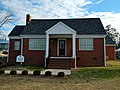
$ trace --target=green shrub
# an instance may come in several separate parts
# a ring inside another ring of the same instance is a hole
[[[22,71],[22,75],[28,75],[28,71],[27,70],[23,70],[25,71]]]
[[[16,75],[17,73],[17,71],[13,70],[11,70],[10,73],[12,75]]]
[[[57,76],[60,77],[64,77],[65,75],[65,73],[63,72],[59,72]]]
[[[40,71],[37,70],[33,72],[33,75],[40,75]]]
[[[0,70],[0,74],[4,74],[6,72],[4,70]]]
[[[45,76],[51,76],[51,71],[46,71],[45,74]]]

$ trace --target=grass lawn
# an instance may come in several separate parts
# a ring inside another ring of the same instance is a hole
[[[62,78],[54,76],[47,77],[43,76],[38,76],[28,75],[24,76],[20,75],[0,75],[0,90],[34,90],[120,90],[120,61],[108,61],[106,67],[87,67],[76,69],[72,69],[72,74],[70,76],[66,76]]]
[[[9,66],[1,69],[6,70],[27,70],[32,71],[37,70],[41,71],[46,69],[43,67],[38,66],[34,66],[28,65],[30,66],[17,65],[11,65],[13,66]]]

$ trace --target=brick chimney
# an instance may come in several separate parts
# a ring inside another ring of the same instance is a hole
[[[31,20],[31,18],[30,14],[27,14],[26,17],[26,25],[28,25]]]

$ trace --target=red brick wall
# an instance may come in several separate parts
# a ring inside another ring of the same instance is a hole
[[[44,65],[45,54],[45,50],[40,51],[38,50],[39,51],[35,50],[29,50],[29,39],[23,39],[23,55],[25,58],[25,64],[28,65]],[[17,55],[20,55],[21,54],[21,50],[17,51],[14,50],[14,41],[22,41],[19,39],[15,39],[17,40],[13,39],[11,40],[10,41],[10,48],[9,59],[12,64],[14,64],[16,59]],[[50,47],[51,55],[52,57],[57,56],[57,47],[58,39],[52,38],[54,39],[50,39]],[[71,49],[72,50],[71,48],[72,44],[72,39],[66,39],[66,46],[67,52],[66,50],[67,56],[71,56],[71,51],[72,53]]]
[[[109,60],[115,60],[116,58],[115,50],[115,46],[106,46],[106,56],[108,56]]]
[[[20,41],[21,44],[21,39],[10,39],[9,43],[10,41],[9,48],[9,63],[11,64],[15,64],[16,61],[16,57],[21,54],[21,47],[20,50],[14,50],[14,42],[16,41]]]
[[[45,54],[45,50],[29,50],[29,39],[23,39],[23,48],[24,46],[23,51],[23,55],[25,58],[25,65],[37,65],[44,66]]]
[[[104,39],[100,38],[102,39],[98,38],[100,39],[95,38],[94,40],[93,38],[94,46],[94,50],[90,51],[83,51],[79,50],[79,39],[76,40],[77,42],[76,46],[77,50],[76,49],[77,55],[77,67],[86,66],[103,66],[104,64]]]
[[[49,46],[50,44],[49,49],[50,47],[50,53],[52,57],[58,56],[57,55],[57,45],[58,39],[56,38],[50,38]]]
[[[71,59],[70,62],[70,66],[71,68],[75,68],[75,59]]]
[[[66,40],[66,44],[67,52],[66,50],[67,56],[71,57],[72,55],[72,39],[71,38],[67,38]]]
[[[95,38],[94,41],[94,50],[92,51],[83,51],[79,50],[79,39],[76,39],[76,46],[77,62],[77,67],[86,66],[103,66],[104,64],[104,39],[100,38],[102,39],[98,38],[99,39]],[[25,58],[25,64],[30,65],[39,65],[43,66],[44,64],[45,50],[38,51],[36,50],[29,50],[29,39],[23,39],[23,55]],[[15,40],[10,40],[10,46],[9,59],[11,63],[14,63],[16,59],[16,56],[19,55],[20,55],[20,50],[18,51],[14,51],[14,41],[17,41]],[[54,39],[52,40],[51,38],[50,42],[51,54],[53,56],[57,56],[57,40],[59,39]],[[67,37],[66,42],[67,56],[72,56],[72,39],[68,38]],[[71,63],[71,67],[74,67],[74,60],[72,60]]]

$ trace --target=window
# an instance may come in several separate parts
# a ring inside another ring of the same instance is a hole
[[[8,44],[5,44],[5,49],[8,49]]]
[[[20,50],[20,41],[15,41],[14,44],[14,50]]]
[[[88,38],[85,39],[81,38],[83,39],[79,39],[79,50],[93,50],[93,39],[92,38],[86,39]]]
[[[45,50],[45,39],[29,39],[29,50]]]

